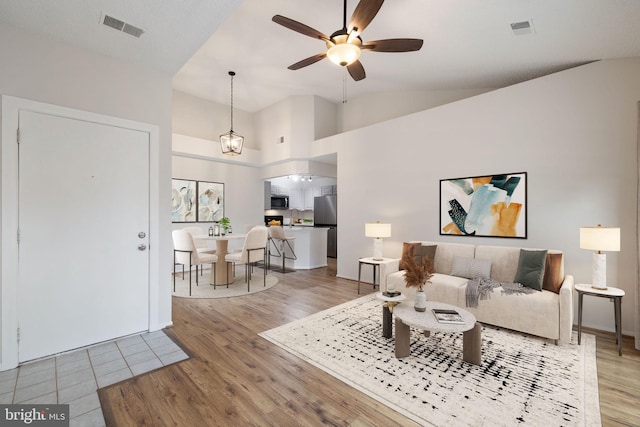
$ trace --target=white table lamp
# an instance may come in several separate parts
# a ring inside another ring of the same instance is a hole
[[[580,227],[580,248],[596,251],[593,254],[592,287],[596,289],[607,289],[606,280],[606,256],[605,251],[620,251],[620,228],[612,227],[604,227],[600,225],[594,227]]]
[[[379,261],[383,259],[382,250],[382,238],[389,237],[391,236],[391,224],[387,223],[380,223],[379,221],[375,223],[365,223],[365,233],[366,237],[370,237],[374,238],[373,255],[373,260]]]

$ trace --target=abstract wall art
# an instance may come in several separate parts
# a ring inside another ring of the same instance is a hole
[[[171,212],[172,222],[196,222],[196,181],[177,179],[172,179],[172,205]]]
[[[224,217],[224,183],[198,181],[197,186],[197,222],[211,222],[218,221]]]
[[[440,235],[456,235],[486,237],[527,238],[527,172],[512,173],[440,180]]]

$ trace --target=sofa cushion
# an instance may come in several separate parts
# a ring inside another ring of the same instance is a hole
[[[423,246],[437,245],[437,249],[434,258],[434,269],[436,273],[446,274],[450,274],[454,256],[459,256],[473,258],[475,251],[475,246],[468,244],[433,242],[422,242]]]
[[[491,260],[491,279],[504,283],[513,283],[517,270],[519,256],[521,248],[517,247],[494,246],[486,245],[480,245],[476,247],[475,256],[476,259],[487,259]]]
[[[547,250],[527,250],[521,249],[516,275],[514,281],[515,282],[536,290],[541,291],[544,275],[547,254]]]
[[[558,294],[562,285],[562,273],[563,253],[556,253],[548,252],[547,254],[542,289],[550,291]]]
[[[470,279],[481,278],[490,278],[491,268],[491,261],[486,259],[476,259],[456,256],[453,260],[451,275]]]

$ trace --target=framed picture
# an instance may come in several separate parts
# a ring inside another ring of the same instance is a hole
[[[224,183],[198,181],[197,186],[197,222],[213,222],[218,221],[224,217]]]
[[[456,235],[486,237],[527,238],[527,172],[512,173],[440,180],[440,235]]]
[[[172,222],[196,222],[196,181],[177,179],[172,179],[172,208],[171,212]]]

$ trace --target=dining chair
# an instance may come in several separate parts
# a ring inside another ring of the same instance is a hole
[[[184,227],[183,230],[187,231],[193,237],[194,243],[196,248],[199,253],[214,254],[216,253],[216,249],[210,248],[205,240],[197,239],[196,240],[195,236],[201,236],[205,234],[204,230],[202,228],[194,226]],[[201,268],[200,275],[203,274],[202,270]],[[199,268],[196,266],[196,270]],[[183,271],[184,273],[184,266]]]
[[[269,231],[270,236],[269,241],[268,262],[270,267],[271,256],[276,257],[282,257],[282,269],[278,272],[286,273],[293,272],[296,270],[286,270],[285,265],[286,259],[297,260],[297,257],[290,242],[296,239],[296,237],[290,236],[286,236],[284,230],[281,226],[270,226]],[[286,247],[288,246],[290,255],[286,256]],[[276,250],[276,255],[271,252],[272,246]],[[280,248],[278,248],[278,241]]]
[[[216,263],[218,259],[217,254],[211,254],[198,252],[193,239],[190,233],[184,230],[174,230],[172,234],[174,249],[174,278],[173,276],[174,291],[175,293],[175,264],[189,265],[189,295],[191,296],[192,287],[191,270],[191,266],[196,265],[196,283],[198,286],[198,280],[197,267],[210,263],[212,266],[212,272],[214,279],[214,290],[216,285],[215,273],[216,271]]]
[[[267,227],[263,226],[256,226],[248,232],[241,251],[230,253],[225,256],[226,263],[241,263],[245,264],[245,277],[248,287],[248,293],[250,290],[250,282],[252,269],[258,262],[263,261],[264,272],[263,285],[266,286],[266,248],[269,233]],[[229,283],[229,270],[227,267],[227,283]]]

